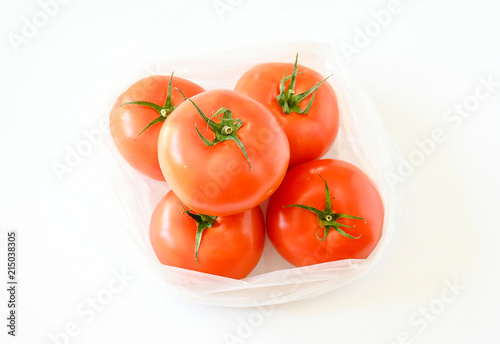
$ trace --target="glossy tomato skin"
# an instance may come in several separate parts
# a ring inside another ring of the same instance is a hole
[[[146,106],[133,104],[123,105],[125,103],[137,101],[146,101],[163,106],[167,96],[167,91],[170,80],[170,76],[153,75],[142,79],[135,83],[117,99],[110,113],[110,131],[116,145],[121,154],[130,165],[138,171],[153,179],[165,181],[159,166],[157,150],[158,135],[163,123],[156,123],[141,134],[137,136],[149,123],[159,116],[158,112]],[[172,83],[172,99],[174,107],[183,101],[181,93],[173,88],[178,88],[188,97],[203,92],[203,88],[187,80],[174,76]]]
[[[267,233],[271,242],[283,258],[295,266],[303,266],[345,259],[363,259],[368,257],[379,241],[382,234],[384,215],[384,208],[382,200],[376,188],[368,176],[354,165],[340,160],[326,159],[308,162],[297,166],[289,171],[277,192],[270,198],[267,213]],[[361,235],[358,240],[345,237],[332,228],[324,241],[318,240],[316,236],[323,237],[323,230],[316,215],[306,210],[293,207],[283,207],[292,204],[308,205],[323,210],[326,204],[325,189],[325,182],[321,177],[325,178],[331,193],[332,209],[335,213],[345,214],[364,218],[366,222],[362,220],[341,218],[337,221],[347,225],[356,226],[352,228],[341,227],[345,232],[356,237]]]
[[[223,217],[217,217],[213,226],[204,230],[198,253],[198,265],[195,260],[195,237],[197,229],[196,222],[184,212],[179,200],[171,190],[160,201],[153,212],[150,224],[150,239],[155,253],[161,263],[167,265],[231,278],[238,279],[246,277],[256,266],[262,254],[265,238],[265,231],[263,215],[260,206],[239,214]]]
[[[277,100],[280,91],[279,86],[286,69],[287,77],[291,75],[294,65],[287,63],[264,63],[256,66],[249,70],[240,78],[235,87],[236,91],[258,101],[271,111],[285,131],[289,140],[290,148],[290,168],[304,162],[320,158],[328,151],[333,144],[337,136],[339,125],[339,114],[336,93],[328,81],[320,85],[311,108],[307,114],[301,114],[295,113],[285,114]],[[298,73],[296,81],[295,93],[300,94],[310,89],[325,78],[315,71],[304,66],[298,65]],[[312,95],[300,102],[301,109],[305,108]],[[284,84],[288,87],[289,81]]]
[[[286,172],[289,160],[289,149],[286,135],[270,112],[258,102],[230,90],[212,90],[192,97],[193,102],[209,117],[222,107],[232,110],[233,119],[241,119],[243,123],[237,134],[246,149],[252,167],[251,169],[240,148],[232,141],[224,141],[212,146],[207,146],[196,131],[196,127],[207,140],[212,141],[215,135],[204,121],[192,103],[187,101],[180,105],[170,116],[168,125],[163,126],[159,135],[158,146],[159,162],[166,180],[179,199],[194,211],[208,215],[222,216],[236,214],[255,207],[276,191]]]

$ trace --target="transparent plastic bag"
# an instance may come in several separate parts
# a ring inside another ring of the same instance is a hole
[[[248,277],[238,280],[162,265],[157,259],[150,244],[148,232],[151,213],[159,200],[169,189],[166,183],[152,180],[131,168],[120,155],[109,136],[104,154],[104,162],[119,201],[128,216],[127,229],[144,254],[146,264],[164,283],[165,287],[195,302],[213,305],[243,307],[284,303],[316,296],[336,289],[362,276],[379,258],[387,246],[395,227],[401,203],[400,195],[385,177],[386,172],[394,170],[395,163],[399,158],[398,151],[390,139],[374,104],[349,73],[330,46],[311,42],[298,42],[278,45],[253,47],[201,56],[197,56],[159,62],[155,67],[158,74],[169,75],[175,70],[175,75],[196,82],[207,90],[222,88],[233,89],[239,77],[248,69],[260,63],[271,62],[293,62],[295,54],[299,53],[299,63],[315,70],[325,76],[333,74],[328,80],[336,91],[340,113],[340,127],[338,136],[332,148],[323,158],[335,158],[351,162],[368,174],[378,188],[385,206],[385,216],[382,236],[376,248],[367,259],[352,259],[325,263],[298,268],[294,267],[281,258],[267,238],[263,255],[258,265]],[[130,85],[121,85],[120,89],[124,90]]]

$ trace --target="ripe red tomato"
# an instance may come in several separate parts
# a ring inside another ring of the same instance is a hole
[[[305,163],[297,166],[288,172],[277,192],[270,199],[267,212],[267,232],[271,242],[283,258],[295,266],[302,266],[344,259],[362,259],[367,258],[379,241],[382,234],[384,211],[382,200],[376,188],[368,176],[354,165],[340,160],[324,159]]]
[[[257,207],[236,215],[215,217],[203,216],[190,212],[189,214],[185,212],[185,207],[171,190],[160,201],[153,212],[150,224],[150,239],[155,253],[162,264],[238,279],[246,277],[256,266],[262,254],[265,240],[265,231],[263,215],[261,209]],[[200,238],[197,251],[196,249],[196,238]],[[201,223],[197,224],[196,217]]]
[[[203,88],[187,80],[177,77],[172,78],[170,98],[168,96],[169,84],[171,80],[170,76],[155,75],[140,80],[134,84],[117,99],[111,111],[110,118],[110,131],[116,145],[121,154],[133,168],[153,179],[165,181],[159,166],[157,150],[158,135],[163,122],[173,109],[183,101],[182,93],[175,91],[175,87],[179,89],[188,97],[203,92]],[[144,130],[150,123],[154,124]]]
[[[181,104],[169,117],[168,124],[163,126],[159,135],[158,146],[159,162],[163,173],[169,185],[182,202],[195,211],[204,214],[222,216],[236,214],[255,207],[272,194],[278,187],[285,175],[289,160],[289,150],[286,134],[269,111],[261,104],[249,98],[230,90],[215,90],[202,93]]]
[[[297,59],[294,64],[286,63],[268,63],[257,65],[246,72],[238,81],[235,87],[236,91],[256,100],[272,111],[272,112],[286,132],[290,146],[290,168],[301,163],[322,157],[331,147],[337,135],[339,126],[339,113],[336,95],[330,84],[324,81],[317,89],[313,88],[323,81],[324,77],[312,69],[297,64]]]

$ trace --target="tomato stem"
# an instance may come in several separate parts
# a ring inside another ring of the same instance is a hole
[[[210,128],[216,136],[212,141],[207,140],[200,132],[196,124],[195,123],[195,128],[202,141],[208,146],[214,146],[219,143],[225,141],[231,141],[235,142],[242,152],[249,165],[250,171],[252,168],[246,149],[237,134],[237,132],[243,125],[242,119],[235,119],[232,117],[232,113],[229,109],[222,107],[218,110],[209,118],[205,115],[201,109],[197,106],[193,100],[185,97],[183,93],[179,90],[185,99],[189,100],[194,106],[200,115],[207,124],[207,129]],[[220,122],[215,122],[211,119],[215,117],[219,118]],[[217,116],[222,115],[222,118]]]
[[[184,211],[183,212],[192,218],[197,224],[197,229],[195,239],[195,258],[196,264],[200,265],[198,258],[198,253],[204,231],[208,228],[212,227],[216,220],[216,216],[212,216],[198,213],[198,215],[191,210],[187,210],[182,203],[179,203],[182,207]]]
[[[286,77],[287,70],[285,70],[284,74],[279,87],[280,93],[276,98],[278,102],[282,108],[285,114],[289,114],[293,112],[300,114],[307,114],[312,106],[317,91],[319,86],[329,78],[333,75],[329,76],[314,86],[310,89],[300,94],[295,94],[295,88],[297,73],[298,54],[297,53],[291,77],[290,76]],[[301,109],[299,105],[301,101],[308,97],[312,92],[313,94],[309,102],[305,108]],[[291,81],[286,89],[285,84],[289,80]]]
[[[318,174],[320,178],[324,180],[325,186],[325,192],[326,204],[324,210],[320,210],[308,205],[295,204],[284,206],[285,207],[294,207],[303,209],[311,212],[317,215],[321,227],[324,231],[322,237],[320,238],[316,230],[316,236],[319,241],[324,241],[332,228],[342,235],[348,238],[354,239],[358,239],[362,236],[360,235],[357,237],[350,235],[341,229],[341,227],[352,228],[356,226],[349,226],[345,224],[339,222],[336,220],[343,218],[348,218],[352,219],[365,220],[364,218],[350,215],[344,214],[335,213],[332,209],[331,194],[327,183],[325,179],[319,174]]]
[[[129,102],[121,104],[121,106],[126,105],[139,105],[148,107],[156,111],[159,116],[153,120],[143,129],[136,135],[136,138],[149,128],[155,124],[163,122],[177,106],[173,106],[172,97],[172,83],[174,72],[172,72],[167,90],[167,94],[165,102],[163,106],[153,103],[146,101],[141,101]]]

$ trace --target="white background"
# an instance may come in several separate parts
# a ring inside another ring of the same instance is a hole
[[[0,286],[0,342],[55,343],[54,336],[62,343],[378,343],[498,343],[500,315],[500,284],[499,171],[500,85],[496,85],[463,122],[446,122],[444,114],[467,100],[471,105],[481,78],[500,81],[500,4],[496,1],[420,1],[400,0],[384,27],[376,24],[374,12],[390,9],[389,1],[267,1],[263,0],[137,1],[70,1],[51,8],[52,14],[44,24],[41,5],[35,0],[13,2],[2,0],[0,14],[0,195]],[[388,250],[369,273],[349,286],[316,298],[267,308],[263,310],[213,307],[194,304],[165,290],[156,278],[143,268],[141,253],[123,228],[123,217],[99,158],[100,144],[71,172],[58,179],[51,165],[65,160],[68,147],[74,147],[85,138],[82,131],[97,128],[123,86],[136,81],[156,61],[231,48],[294,40],[316,40],[338,49],[351,45],[358,50],[343,55],[350,69],[374,100],[391,136],[408,159],[418,148],[415,140],[428,139],[435,128],[442,128],[447,136],[406,179],[398,184],[405,198],[401,220]],[[18,337],[7,336],[6,233],[14,229],[18,234]],[[84,316],[78,311],[115,280],[114,273],[124,271],[133,278],[98,312]],[[18,45],[10,43],[14,34],[21,38],[27,21],[41,26]],[[363,46],[360,32],[367,31],[370,35]],[[67,340],[60,334],[68,329],[74,336]],[[459,285],[453,294],[449,284]]]

